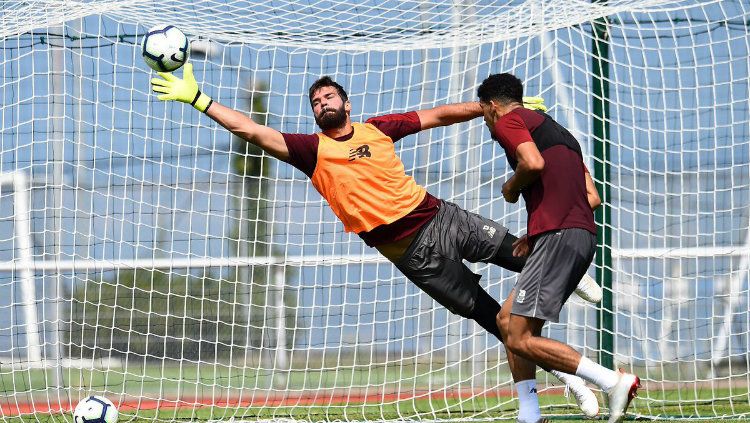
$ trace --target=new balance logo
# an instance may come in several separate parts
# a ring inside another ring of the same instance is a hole
[[[364,144],[366,145],[362,145],[355,149],[350,149],[349,156],[349,161],[353,161],[358,158],[369,157],[373,156],[369,150],[369,145]]]
[[[482,229],[484,231],[488,234],[489,238],[493,238],[493,237],[496,232],[496,228],[493,227],[488,225],[484,225]]]
[[[516,302],[520,304],[524,302],[525,301],[526,291],[524,290],[519,290],[518,294],[516,296]]]

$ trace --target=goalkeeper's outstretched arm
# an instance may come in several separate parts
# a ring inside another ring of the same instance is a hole
[[[479,117],[483,115],[482,109],[479,102],[467,102],[465,103],[457,103],[438,106],[434,108],[421,110],[416,112],[419,117],[421,126],[421,130],[429,129],[441,126],[445,126],[470,120]]]
[[[482,108],[479,102],[466,102],[464,103],[456,103],[438,106],[434,108],[421,110],[416,112],[420,119],[421,126],[421,130],[430,129],[435,127],[444,126],[467,121],[479,117],[483,116]],[[523,97],[523,107],[533,110],[547,111],[544,101],[541,97]]]
[[[276,158],[287,161],[289,157],[288,149],[281,133],[269,127],[258,124],[244,114],[215,102],[205,94],[200,91],[194,77],[191,63],[185,63],[182,79],[170,73],[159,72],[158,75],[162,78],[153,78],[151,82],[153,91],[161,93],[157,98],[161,100],[173,100],[190,104],[239,137],[259,147]]]
[[[206,110],[205,114],[234,134],[251,143],[256,145],[274,157],[284,161],[288,161],[289,153],[286,143],[281,133],[269,127],[258,124],[244,114],[214,101],[213,104]]]

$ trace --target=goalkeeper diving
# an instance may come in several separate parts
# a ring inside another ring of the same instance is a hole
[[[160,100],[173,100],[189,104],[237,136],[261,148],[270,155],[295,167],[309,177],[313,185],[325,199],[347,232],[355,232],[367,245],[376,249],[391,262],[412,282],[451,312],[473,320],[502,341],[497,319],[502,306],[479,285],[481,276],[472,272],[462,261],[491,263],[515,272],[521,272],[527,257],[514,256],[514,244],[518,239],[503,225],[434,196],[407,174],[401,161],[395,152],[394,143],[420,131],[467,121],[484,116],[479,101],[443,105],[428,109],[371,117],[364,123],[353,123],[350,118],[351,104],[343,87],[325,75],[309,87],[308,95],[313,114],[321,132],[310,134],[283,133],[255,122],[248,116],[214,101],[200,90],[194,77],[192,63],[186,63],[182,79],[170,73],[161,73],[150,81]],[[580,377],[553,371],[555,376],[569,386],[586,417],[595,417],[599,410],[597,399]],[[535,390],[523,393],[518,422],[535,423],[542,420]],[[601,300],[601,289],[590,277],[584,276],[576,290],[579,296],[592,303]],[[601,202],[590,176],[586,183],[592,209]],[[547,110],[540,98],[524,98],[525,107]]]

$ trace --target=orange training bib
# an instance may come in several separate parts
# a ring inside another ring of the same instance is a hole
[[[318,148],[317,164],[311,179],[314,186],[327,201],[338,218],[342,221],[347,232],[367,232],[383,224],[389,224],[408,214],[423,200],[426,192],[412,177],[406,175],[403,164],[396,154],[393,141],[371,124],[353,123],[353,137],[346,141],[337,141],[319,132],[320,142]]]

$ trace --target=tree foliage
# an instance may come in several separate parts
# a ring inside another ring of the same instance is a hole
[[[241,353],[246,346],[247,328],[246,314],[242,310],[244,305],[238,283],[206,276],[188,276],[156,270],[135,269],[117,271],[112,279],[88,280],[75,286],[72,297],[70,315],[71,321],[68,333],[71,357],[97,357],[103,355],[123,355],[130,354],[152,358],[184,358],[194,360],[228,356]]]

